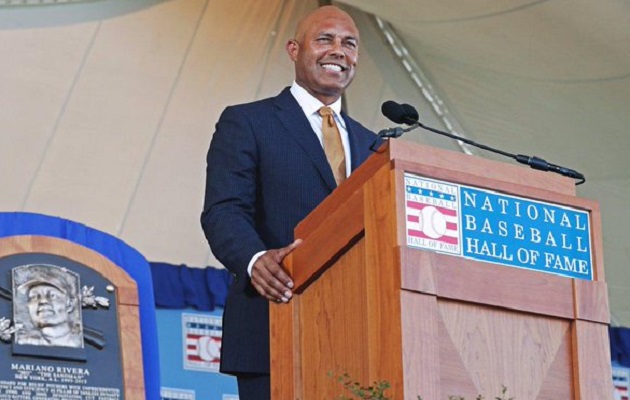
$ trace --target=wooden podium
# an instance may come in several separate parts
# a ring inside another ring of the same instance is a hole
[[[387,393],[394,399],[442,400],[454,395],[474,399],[481,393],[487,400],[500,395],[503,384],[514,399],[591,400],[612,399],[612,383],[607,326],[609,319],[608,299],[603,267],[600,211],[595,202],[575,197],[574,181],[561,176],[401,141],[389,141],[297,227],[294,235],[305,242],[284,261],[297,286],[296,294],[288,304],[273,304],[270,311],[272,400],[312,400],[333,399],[346,392],[335,377],[345,373],[365,386],[384,379],[393,385]],[[588,211],[590,216],[592,280],[577,279],[413,248],[406,246],[405,173],[484,189]]]

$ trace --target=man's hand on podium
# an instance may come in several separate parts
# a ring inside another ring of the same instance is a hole
[[[269,250],[259,257],[253,265],[251,273],[251,283],[260,295],[271,301],[287,303],[292,296],[293,281],[281,264],[285,257],[302,244],[302,239],[296,239],[293,243],[283,248]]]

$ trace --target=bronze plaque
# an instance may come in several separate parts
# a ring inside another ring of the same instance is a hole
[[[115,286],[92,268],[59,255],[40,253],[22,253],[0,258],[0,361],[0,400],[15,400],[28,398],[70,400],[88,399],[99,400],[113,400],[124,399],[124,389]]]

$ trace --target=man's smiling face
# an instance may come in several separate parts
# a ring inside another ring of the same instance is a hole
[[[330,104],[338,99],[353,79],[358,58],[359,33],[352,19],[345,13],[334,7],[323,7],[308,17],[299,24],[295,39],[287,42],[287,51],[295,64],[296,82],[324,104]]]

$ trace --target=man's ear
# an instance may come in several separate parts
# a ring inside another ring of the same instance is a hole
[[[295,62],[297,59],[297,55],[299,51],[299,43],[294,39],[290,39],[287,43],[285,47],[287,53],[292,61]]]
[[[68,314],[72,313],[74,311],[75,307],[77,301],[69,297],[67,301],[67,310]]]

